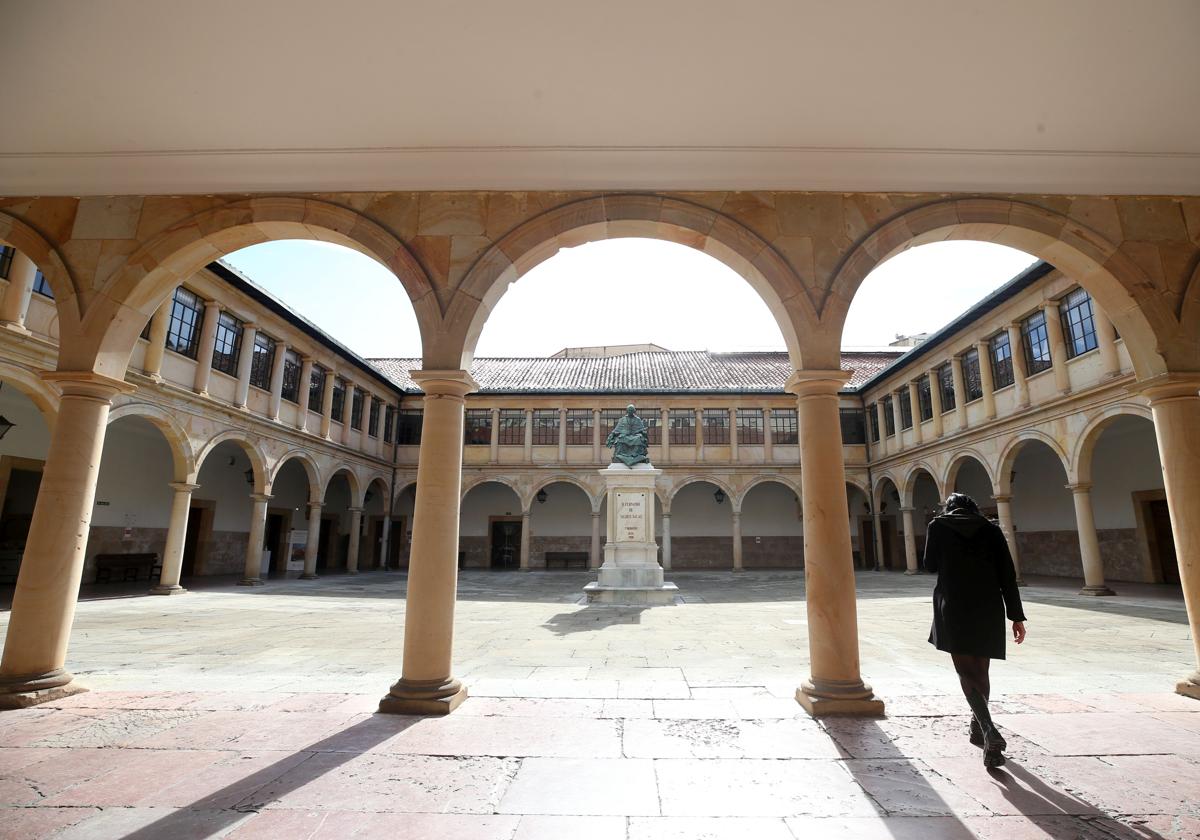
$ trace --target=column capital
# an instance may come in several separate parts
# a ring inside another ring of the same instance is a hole
[[[1075,495],[1085,494],[1089,492],[1092,486],[1091,482],[1078,482],[1065,485],[1066,489],[1070,490]]]
[[[1151,406],[1161,402],[1180,399],[1200,399],[1200,373],[1166,373],[1133,383],[1126,388],[1130,392],[1145,397],[1150,401]]]
[[[316,361],[315,357],[311,355],[305,353],[301,353],[301,362],[304,364],[314,364]]]
[[[1001,504],[1010,502],[1012,498],[1012,494],[997,494],[993,493],[993,500]]]
[[[205,300],[204,304],[206,311],[214,308],[220,311],[224,308],[220,302],[216,300]]]
[[[322,509],[324,503],[319,501],[317,502],[308,502],[307,505],[310,509],[310,510],[314,509],[318,511]]]
[[[250,493],[250,499],[255,502],[265,503],[275,497],[271,494],[259,493]]]
[[[364,511],[364,507],[358,506],[351,506],[347,508],[347,512],[354,513],[361,513]]]
[[[118,379],[90,371],[55,371],[41,372],[40,377],[45,381],[55,385],[63,395],[90,397],[107,401],[118,395],[131,395],[137,390],[136,386]]]
[[[188,492],[189,493],[200,487],[202,485],[186,482],[170,482],[168,486],[170,487],[178,493]]]
[[[784,389],[802,399],[819,396],[835,396],[841,391],[852,376],[852,372],[843,370],[795,370],[787,381]]]
[[[911,513],[915,511],[915,508],[912,506],[902,506],[898,509],[903,513]]]
[[[467,370],[416,370],[410,371],[410,377],[426,396],[447,396],[463,398],[468,394],[479,389],[478,383],[473,379]]]
[[[1050,299],[1043,304],[1043,308],[1049,312],[1058,313],[1060,308],[1060,304],[1058,300]]]
[[[600,511],[595,511],[595,510],[590,513],[593,518],[597,518],[601,516]],[[664,516],[669,516],[669,514],[664,514]]]

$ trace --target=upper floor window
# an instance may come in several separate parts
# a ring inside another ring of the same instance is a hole
[[[386,406],[384,424],[384,433],[383,435],[384,443],[391,444],[393,437],[393,430],[395,425],[396,415],[396,408],[391,405]]]
[[[492,433],[492,409],[467,409],[465,414],[464,435],[464,444],[473,446],[482,445],[490,445]]]
[[[707,445],[720,445],[729,443],[729,411],[725,409],[704,409],[702,413],[703,427],[703,442]]]
[[[894,409],[894,403],[890,394],[882,398],[881,403],[883,407],[884,421],[886,434],[890,437],[896,435],[896,429]]]
[[[566,441],[568,445],[592,445],[594,436],[593,413],[592,409],[568,409],[566,420]]]
[[[739,444],[760,445],[765,442],[763,409],[737,409],[736,413],[737,423],[737,439]]]
[[[661,445],[661,409],[653,407],[638,408],[638,413],[647,425],[648,445]]]
[[[202,319],[203,301],[196,295],[183,287],[179,287],[174,291],[166,341],[166,348],[195,360],[198,350],[200,327]]]
[[[533,411],[532,420],[532,444],[537,445],[557,445],[559,441],[559,411],[555,409],[539,409]]]
[[[694,445],[696,441],[695,432],[695,412],[691,409],[669,409],[668,420],[670,426],[669,431],[669,445]]]
[[[236,375],[236,370],[240,353],[243,330],[243,322],[228,312],[223,312],[219,314],[216,331],[212,365],[214,369],[229,375]]]
[[[798,422],[796,409],[773,409],[771,417],[771,431],[773,445],[791,445],[798,444]]]
[[[1043,311],[1038,311],[1024,320],[1021,324],[1021,328],[1026,365],[1028,375],[1033,375],[1048,369],[1052,366],[1052,360],[1045,315]]]
[[[334,377],[331,416],[332,420],[340,423],[343,421],[345,404],[346,381],[339,377]]]
[[[865,413],[862,409],[850,408],[840,408],[840,424],[842,441],[843,445],[861,445],[866,443],[866,432]]]
[[[397,445],[420,445],[422,436],[423,414],[422,409],[401,409],[398,413],[397,419],[396,440]]]
[[[922,422],[932,419],[933,415],[933,411],[930,378],[927,374],[918,379],[917,384],[919,417]]]
[[[15,254],[15,249],[11,246],[0,246],[0,278],[8,279]]]
[[[325,390],[326,369],[317,364],[313,364],[310,377],[309,388],[309,410],[319,412],[323,411],[323,398]]]
[[[380,401],[376,399],[372,399],[368,415],[368,437],[379,437],[379,427]]]
[[[299,401],[301,375],[302,371],[302,361],[300,355],[295,351],[289,350],[285,353],[281,394],[282,399],[295,403]]]
[[[909,391],[906,388],[899,392],[898,399],[900,414],[900,425],[901,429],[910,429],[913,424],[913,416],[911,399]]]
[[[354,390],[351,405],[351,428],[355,430],[361,430],[362,426],[365,394],[362,390],[356,387]]]
[[[32,291],[50,299],[55,299],[49,284],[46,279],[44,273],[40,270],[36,270]]]
[[[525,411],[521,409],[500,409],[498,436],[500,445],[523,445],[525,437]]]
[[[872,405],[867,409],[869,416],[869,422],[871,434],[871,441],[875,443],[879,443],[881,436],[881,432],[879,418],[878,403]]]
[[[606,440],[618,421],[625,415],[625,410],[621,409],[602,409],[600,412],[600,428],[599,433],[602,444]]]
[[[981,398],[983,394],[983,387],[978,349],[972,349],[963,355],[962,361],[965,391],[965,399],[968,403]]]
[[[989,339],[990,361],[993,377],[993,387],[997,390],[1010,386],[1014,381],[1014,376],[1012,356],[1009,334],[1006,332],[1002,332]]]
[[[952,365],[947,363],[938,368],[938,378],[939,382],[942,411],[947,412],[956,408],[956,403],[953,372]]]
[[[275,340],[260,332],[255,335],[250,374],[250,384],[254,386],[265,390],[269,389],[271,384],[270,380],[276,352]]]
[[[1077,289],[1066,296],[1061,302],[1060,311],[1068,357],[1073,358],[1094,349],[1098,346],[1095,325],[1094,306],[1091,296],[1083,289]]]

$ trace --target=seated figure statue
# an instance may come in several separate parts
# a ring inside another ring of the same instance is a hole
[[[648,425],[636,413],[634,405],[629,405],[626,410],[626,415],[619,420],[608,436],[606,445],[613,448],[613,463],[620,462],[631,468],[638,463],[650,463],[648,455]]]

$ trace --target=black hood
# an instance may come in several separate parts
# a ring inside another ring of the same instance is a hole
[[[972,537],[985,527],[991,524],[985,517],[979,514],[962,511],[957,511],[936,517],[936,521],[950,528],[960,535],[968,539]]]

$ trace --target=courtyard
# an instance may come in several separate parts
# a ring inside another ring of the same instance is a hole
[[[859,571],[857,587],[863,674],[887,705],[886,719],[810,719],[793,698],[809,667],[802,572],[674,572],[682,603],[650,609],[581,606],[585,572],[465,572],[459,579],[454,668],[471,696],[454,714],[438,719],[373,714],[380,697],[399,674],[406,577],[389,571],[237,587],[233,578],[211,578],[181,598],[142,597],[142,588],[84,587],[67,666],[91,692],[5,715],[0,757],[0,838],[384,837],[476,840],[707,838],[1191,838],[1200,833],[1200,703],[1170,691],[1192,656],[1186,614],[1176,587],[1125,584],[1118,598],[1087,598],[1061,582],[1034,579],[1024,590],[1030,639],[993,670],[993,707],[1010,746],[1007,766],[988,772],[966,737],[968,712],[946,658],[927,645],[931,577]]]

